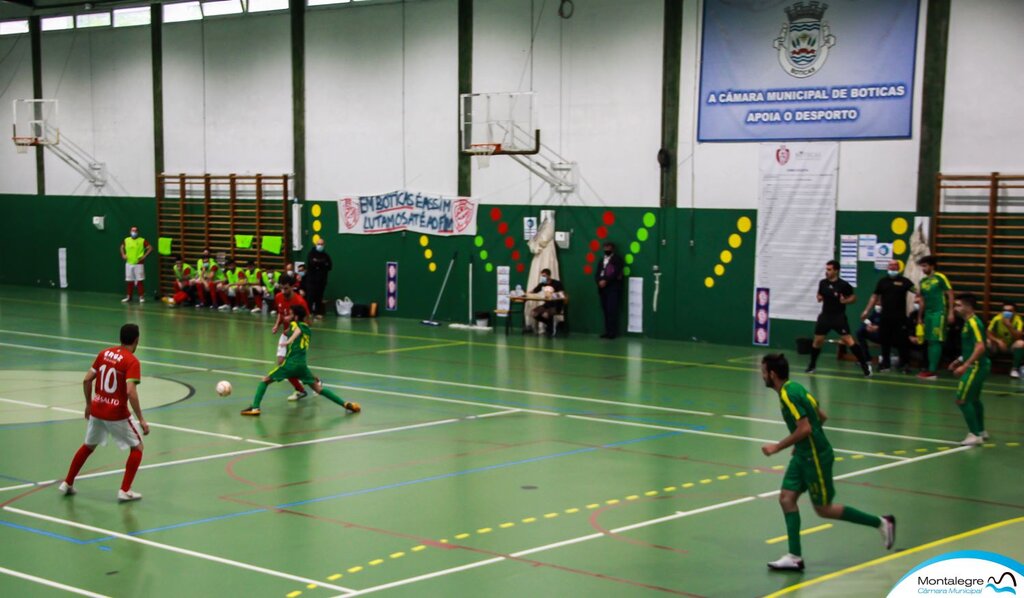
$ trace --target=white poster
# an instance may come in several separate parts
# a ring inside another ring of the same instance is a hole
[[[381,234],[408,230],[417,233],[442,236],[463,235],[476,235],[477,202],[468,198],[431,195],[405,190],[378,195],[347,197],[338,200],[339,234]]]
[[[506,317],[510,308],[510,266],[498,266],[496,270],[497,272],[497,301],[496,309],[498,317]]]
[[[771,288],[772,318],[814,321],[821,309],[815,298],[818,283],[824,276],[825,263],[835,258],[834,250],[838,160],[839,146],[833,142],[815,143],[761,144],[760,149],[755,288]]]
[[[643,333],[643,278],[639,277],[628,277],[627,307],[627,331],[631,333]]]
[[[841,235],[840,252],[840,277],[850,283],[853,287],[857,288],[857,267],[858,245],[858,235]]]
[[[874,261],[876,256],[877,235],[873,234],[859,234],[859,241],[858,258],[862,261]]]

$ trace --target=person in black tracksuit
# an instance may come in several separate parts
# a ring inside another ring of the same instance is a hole
[[[326,253],[324,242],[321,238],[314,248],[309,253],[306,264],[306,275],[303,280],[307,294],[306,299],[312,313],[319,317],[323,317],[325,311],[324,306],[324,292],[326,287],[328,274],[333,266],[330,255]]]
[[[917,293],[914,283],[900,273],[898,260],[891,260],[888,265],[886,277],[880,279],[862,315],[862,319],[874,309],[881,308],[881,316],[879,326],[879,341],[882,347],[881,356],[879,363],[879,371],[891,370],[891,353],[893,346],[898,350],[900,367],[907,371],[909,364],[909,342],[910,330],[907,317],[907,300]]]
[[[845,313],[846,305],[857,301],[853,287],[846,281],[839,277],[839,262],[830,259],[826,266],[826,277],[820,281],[817,296],[818,302],[822,303],[822,310],[817,319],[814,331],[814,336],[810,362],[805,371],[811,373],[815,372],[817,360],[829,331],[833,330],[840,335],[840,342],[849,348],[857,359],[865,376],[871,376],[871,370],[863,352],[850,333],[850,327]]]
[[[613,339],[618,335],[618,325],[623,285],[623,274],[624,264],[622,258],[615,253],[615,247],[613,243],[607,241],[604,245],[604,257],[596,264],[595,276],[604,317],[604,333],[600,338]]]

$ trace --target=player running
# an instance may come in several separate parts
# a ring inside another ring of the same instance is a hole
[[[74,481],[86,461],[98,445],[105,444],[108,434],[112,436],[119,447],[130,449],[121,486],[118,492],[118,500],[123,502],[141,499],[142,495],[130,489],[142,459],[143,443],[128,410],[129,402],[144,436],[149,434],[149,427],[143,416],[136,387],[141,381],[139,361],[134,355],[139,343],[139,327],[134,324],[125,324],[120,331],[120,346],[107,348],[99,353],[82,382],[86,401],[84,415],[88,423],[84,442],[74,456],[65,480],[59,485],[59,491],[65,495],[75,495]]]
[[[297,306],[302,306],[308,314],[308,306],[304,298],[294,291],[294,279],[290,276],[284,275],[279,278],[278,283],[281,290],[274,296],[274,310],[277,315],[276,320],[271,332],[275,335],[280,328],[282,332],[279,342],[277,353],[277,364],[281,365],[285,360],[287,349],[281,344],[287,342],[288,336],[285,331],[289,329],[292,318],[292,309]],[[289,401],[295,401],[306,397],[307,393],[299,380],[295,378],[289,378],[289,382],[295,390],[288,398]]]
[[[765,385],[778,393],[783,417],[791,434],[777,443],[762,445],[762,453],[768,457],[790,447],[794,447],[789,465],[785,472],[779,499],[784,515],[787,530],[789,553],[767,564],[772,570],[803,570],[805,566],[802,556],[800,533],[800,515],[797,501],[802,493],[809,492],[816,513],[823,518],[841,520],[876,528],[880,531],[886,549],[892,549],[895,536],[895,518],[891,515],[875,516],[848,506],[833,504],[835,493],[832,474],[833,450],[821,427],[827,418],[814,397],[801,385],[789,379],[789,364],[783,354],[768,354],[762,360],[762,375]]]
[[[324,387],[321,381],[312,374],[307,365],[307,351],[310,344],[311,330],[305,322],[308,310],[302,305],[291,306],[292,320],[289,325],[289,334],[286,341],[281,344],[286,348],[287,352],[284,362],[269,373],[258,386],[252,405],[240,413],[244,416],[257,416],[261,414],[260,405],[269,384],[286,379],[296,379],[313,388],[318,393],[351,412],[357,413],[362,410],[358,403],[344,401],[329,389]]]

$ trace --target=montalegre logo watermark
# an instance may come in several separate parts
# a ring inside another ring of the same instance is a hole
[[[889,594],[889,598],[901,598],[915,596],[943,595],[954,596],[1000,596],[1009,597],[1018,595],[1018,584],[1024,581],[1024,565],[1003,555],[981,551],[959,551],[942,555],[926,561],[915,567],[900,580]]]

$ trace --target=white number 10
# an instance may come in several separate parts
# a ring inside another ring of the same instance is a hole
[[[117,389],[117,385],[116,370],[113,368],[109,368],[105,365],[101,365],[99,372],[99,376],[101,384],[101,388],[106,394],[113,395]]]

